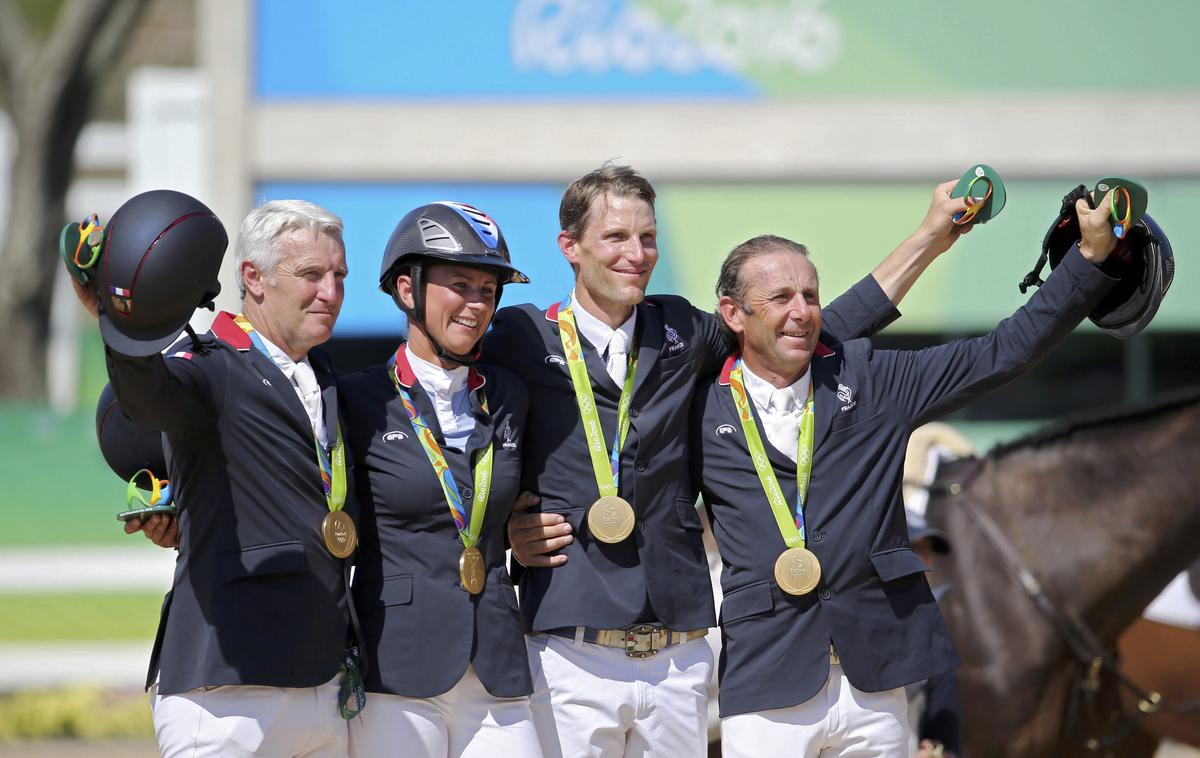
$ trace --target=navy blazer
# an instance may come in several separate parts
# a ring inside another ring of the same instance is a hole
[[[688,413],[694,391],[701,377],[717,374],[731,339],[713,315],[699,310],[680,297],[654,294],[637,306],[638,360],[626,443],[620,454],[619,494],[631,503],[638,519],[634,533],[617,545],[594,540],[584,525],[587,509],[599,495],[559,334],[556,305],[545,312],[527,304],[500,310],[484,343],[485,361],[506,367],[529,385],[531,402],[524,442],[522,487],[541,496],[540,511],[561,513],[572,526],[575,539],[564,551],[569,562],[557,568],[513,569],[520,581],[522,609],[533,632],[565,627],[622,628],[641,622],[659,622],[677,630],[701,629],[715,624],[715,612],[694,489],[689,480],[687,446]],[[899,315],[873,278],[868,276],[827,309],[826,333],[840,338],[877,331]],[[605,440],[612,446],[620,393],[593,346],[580,337]]]
[[[901,493],[903,460],[910,431],[1019,376],[1038,362],[1090,312],[1115,282],[1073,250],[1029,301],[987,335],[916,351],[875,350],[867,339],[848,342],[836,350],[820,349],[811,364],[815,409],[815,446],[810,489],[805,515],[809,549],[819,558],[823,574],[816,591],[797,597],[781,592],[773,577],[774,561],[786,547],[751,460],[727,381],[733,360],[697,394],[692,427],[693,471],[701,487],[724,563],[719,700],[721,716],[794,706],[813,697],[826,682],[832,642],[848,680],[862,691],[884,691],[937,675],[958,665],[957,653],[923,574],[925,566],[910,548]],[[756,424],[786,500],[796,502],[796,464],[769,444],[756,413]]]
[[[434,432],[459,489],[468,521],[473,507],[474,466],[490,441],[493,445],[492,485],[478,544],[487,566],[485,588],[474,597],[460,587],[458,567],[462,546],[443,491],[386,368],[383,364],[338,380],[349,448],[354,461],[363,526],[353,591],[360,614],[364,648],[373,665],[364,680],[368,691],[427,698],[448,692],[472,663],[486,690],[497,697],[527,696],[532,690],[522,623],[512,581],[505,567],[505,526],[519,487],[521,445],[529,394],[516,377],[504,370],[483,364],[471,369],[468,380],[475,425],[464,452],[445,447],[436,412],[409,365],[405,351],[399,351],[400,376],[422,418]],[[491,414],[484,413],[475,390],[483,388]]]
[[[221,313],[197,350],[185,339],[163,356],[135,358],[107,350],[108,373],[125,414],[139,426],[165,431],[170,478],[178,511],[179,547],[171,592],[165,598],[146,687],[160,674],[159,691],[163,695],[217,685],[315,686],[333,679],[343,660],[352,613],[347,592],[348,563],[329,554],[319,528],[328,511],[309,418],[291,383],[270,358],[260,353],[227,313]],[[330,362],[316,349],[308,355],[322,390],[328,430],[337,426],[337,395]],[[348,492],[346,511],[355,516],[352,492]]]

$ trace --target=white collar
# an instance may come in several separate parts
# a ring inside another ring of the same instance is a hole
[[[754,374],[747,364],[743,361],[741,365],[746,389],[757,408],[764,413],[768,411],[772,395],[778,388]],[[811,376],[811,363],[803,375],[795,382],[785,388],[791,392],[795,401],[796,410],[802,409],[807,401]]]
[[[635,306],[630,316],[617,329],[613,329],[591,313],[578,300],[574,288],[570,296],[573,312],[578,330],[595,348],[598,354],[603,357],[614,333],[619,330],[626,334],[626,345],[632,345],[636,321],[637,311]]]
[[[439,365],[425,360],[415,354],[407,342],[405,348],[409,360],[409,364],[418,381],[428,394],[447,397],[454,395],[465,387],[468,379],[469,368],[465,366],[459,366],[453,369],[444,369]]]
[[[294,382],[294,373],[298,362],[293,360],[280,348],[263,335],[261,331],[256,331],[256,333],[266,347],[271,358],[288,380]],[[306,355],[300,362],[308,363],[308,359]]]

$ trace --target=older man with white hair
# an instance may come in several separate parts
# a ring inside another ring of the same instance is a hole
[[[164,756],[346,756],[348,730],[338,706],[352,615],[348,592],[348,557],[353,554],[355,538],[337,410],[332,365],[316,347],[330,338],[343,298],[343,280],[347,273],[340,218],[307,201],[271,201],[248,214],[237,240],[237,278],[243,299],[241,314],[219,313],[207,335],[191,336],[160,355],[135,318],[154,309],[156,288],[178,293],[183,321],[196,304],[185,295],[191,258],[223,254],[224,236],[200,251],[186,229],[187,208],[153,205],[117,211],[104,242],[104,265],[115,271],[134,259],[127,281],[101,281],[99,294],[77,286],[81,300],[93,314],[103,302],[109,374],[124,412],[139,426],[164,431],[178,513],[179,553],[171,592],[166,596],[148,678],[159,745]]]

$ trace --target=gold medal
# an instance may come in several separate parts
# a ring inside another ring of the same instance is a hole
[[[618,496],[605,496],[595,501],[588,512],[587,519],[589,531],[599,541],[612,544],[625,540],[632,532],[635,522],[635,515],[630,503]]]
[[[477,595],[484,589],[486,570],[484,559],[480,550],[476,547],[467,547],[460,553],[459,566],[460,582],[463,589],[472,595]]]
[[[821,569],[817,557],[805,548],[793,547],[786,550],[777,558],[774,568],[774,576],[780,588],[785,592],[792,595],[804,595],[812,591],[819,583],[821,576]]]
[[[337,558],[345,558],[353,554],[357,545],[357,534],[355,525],[351,517],[343,510],[336,510],[328,513],[322,521],[321,530],[325,545],[331,554]]]

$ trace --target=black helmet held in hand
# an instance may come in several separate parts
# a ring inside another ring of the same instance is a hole
[[[398,306],[407,312],[414,323],[421,324],[424,320],[424,285],[422,266],[427,260],[490,270],[496,274],[498,281],[496,300],[498,306],[504,285],[508,283],[528,283],[529,279],[512,265],[507,245],[498,225],[483,212],[469,205],[448,201],[438,201],[415,209],[406,214],[397,225],[385,248],[380,271],[380,289],[392,296]],[[410,312],[399,300],[395,287],[396,278],[402,273],[406,273],[412,278],[413,306]],[[441,357],[464,365],[474,362],[475,355],[464,356],[448,353],[433,340]]]
[[[126,482],[142,469],[149,469],[159,476],[167,476],[167,466],[161,433],[155,430],[139,427],[124,414],[112,386],[108,383],[102,392],[96,410],[96,434],[100,449],[106,462],[117,476]]]
[[[228,241],[224,227],[210,209],[190,195],[170,190],[155,190],[132,197],[118,209],[105,229],[104,247],[97,274],[98,294],[101,302],[100,327],[104,342],[118,353],[135,356],[149,356],[168,346],[184,328],[196,308],[211,303],[221,289],[216,279]]]
[[[1148,213],[1132,226],[1103,265],[1106,271],[1121,279],[1088,316],[1102,331],[1122,339],[1131,337],[1142,331],[1154,317],[1173,280],[1174,262],[1172,247],[1164,232]],[[1035,268],[1020,285],[1023,293],[1029,285],[1041,285],[1040,272],[1047,261],[1051,268],[1055,268],[1072,246],[1081,240],[1081,231],[1075,208],[1076,199],[1085,198],[1094,207],[1092,198],[1086,187],[1080,185],[1065,196],[1060,213],[1045,235],[1042,254]]]

